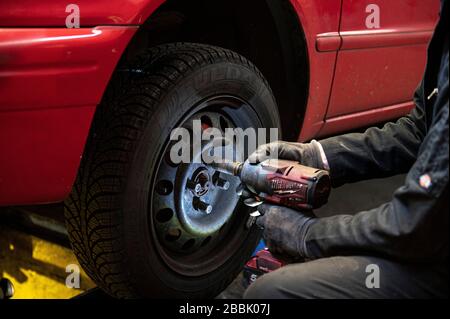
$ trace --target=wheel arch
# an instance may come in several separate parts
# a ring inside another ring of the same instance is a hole
[[[307,43],[300,17],[290,0],[281,0],[277,1],[269,0],[249,0],[244,2],[236,0],[218,0],[214,1],[202,0],[154,0],[144,7],[140,16],[143,22],[141,27],[129,44],[119,64],[127,62],[143,50],[156,45],[173,42],[195,42],[219,46],[235,51],[252,61],[261,71],[269,82],[277,101],[282,125],[283,139],[297,140],[302,125],[308,99],[309,79],[309,69]]]

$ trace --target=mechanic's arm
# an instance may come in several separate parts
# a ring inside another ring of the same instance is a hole
[[[304,165],[329,170],[332,180],[333,186],[339,186],[345,183],[358,181],[375,177],[384,177],[407,172],[415,162],[419,148],[426,134],[426,123],[423,99],[423,85],[420,85],[415,94],[415,109],[408,115],[403,117],[396,122],[387,123],[383,128],[370,128],[364,133],[352,133],[323,140],[319,143],[315,141],[306,144],[286,142],[276,142],[262,146],[248,158],[250,162],[258,163],[269,157],[278,157],[282,159],[298,161]]]
[[[423,86],[419,85],[414,98],[416,106],[410,114],[401,118],[397,121],[388,123],[382,128],[370,128],[364,133],[353,133],[330,138],[320,141],[327,158],[333,185],[337,186],[347,183],[373,178],[380,178],[408,172],[416,160],[419,149],[426,134],[426,122],[423,99]]]
[[[374,210],[362,212],[354,216],[337,216],[326,218],[320,218],[311,223],[302,240],[303,254],[310,258],[314,258],[351,253],[369,251],[406,259],[426,259],[446,255],[448,241],[442,236],[447,236],[448,228],[448,192],[449,160],[448,103],[440,111],[438,118],[425,138],[419,157],[407,176],[405,184],[395,192],[392,201]],[[396,149],[395,143],[383,138],[386,142],[391,143],[388,147]],[[382,162],[392,165],[401,165],[401,163],[393,164],[388,160],[383,159]],[[396,150],[396,153],[406,153],[406,150],[401,152]]]
[[[259,209],[262,215],[256,222],[265,229],[263,235],[270,250],[274,252],[294,258],[300,257],[313,259],[338,255],[374,253],[412,260],[428,260],[448,255],[448,239],[444,238],[448,231],[448,178],[449,170],[448,103],[441,111],[437,121],[425,138],[419,157],[410,171],[403,186],[396,191],[391,202],[369,211],[362,212],[354,216],[341,215],[324,218],[315,218],[310,215],[283,207],[262,204]]]

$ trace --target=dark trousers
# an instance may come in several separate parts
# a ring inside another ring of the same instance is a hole
[[[349,257],[339,257],[325,258],[309,262],[289,265],[274,272],[265,275],[260,278],[247,289],[244,297],[248,299],[275,299],[298,298],[302,299],[317,298],[331,299],[356,298],[448,298],[448,263],[430,264],[411,264],[395,262],[375,257],[351,256]],[[379,282],[375,277],[379,272]],[[369,288],[379,284],[379,288]]]

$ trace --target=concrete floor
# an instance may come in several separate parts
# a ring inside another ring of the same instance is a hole
[[[6,277],[12,281],[16,290],[15,298],[70,298],[80,294],[96,286],[83,272],[81,276],[81,289],[66,288],[65,282],[67,275],[66,266],[70,264],[77,264],[76,259],[70,249],[63,226],[62,211],[59,206],[43,206],[43,207],[12,209],[0,209],[0,277]],[[319,216],[328,216],[338,214],[353,214],[359,211],[376,207],[390,199],[394,190],[402,184],[405,176],[397,176],[392,178],[369,181],[345,186],[333,191],[328,205],[315,213]],[[241,282],[242,278],[238,277],[232,285],[218,297],[223,298],[238,298],[242,296],[243,290]]]

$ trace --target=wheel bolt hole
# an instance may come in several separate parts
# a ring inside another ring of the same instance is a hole
[[[181,230],[179,229],[174,228],[169,230],[165,237],[167,241],[172,242],[176,241],[177,240],[181,237]]]
[[[169,195],[173,190],[173,186],[172,182],[165,180],[160,180],[156,185],[156,192],[161,195],[164,196]]]
[[[192,248],[195,244],[195,239],[189,239],[188,241],[183,244],[182,249],[183,250],[188,250]]]
[[[157,212],[156,216],[156,220],[160,223],[165,223],[171,220],[174,215],[174,213],[172,209],[168,208],[164,209],[163,209]]]
[[[212,237],[211,236],[207,236],[209,237],[205,238],[201,244],[201,247],[203,247],[207,245],[211,241]]]

